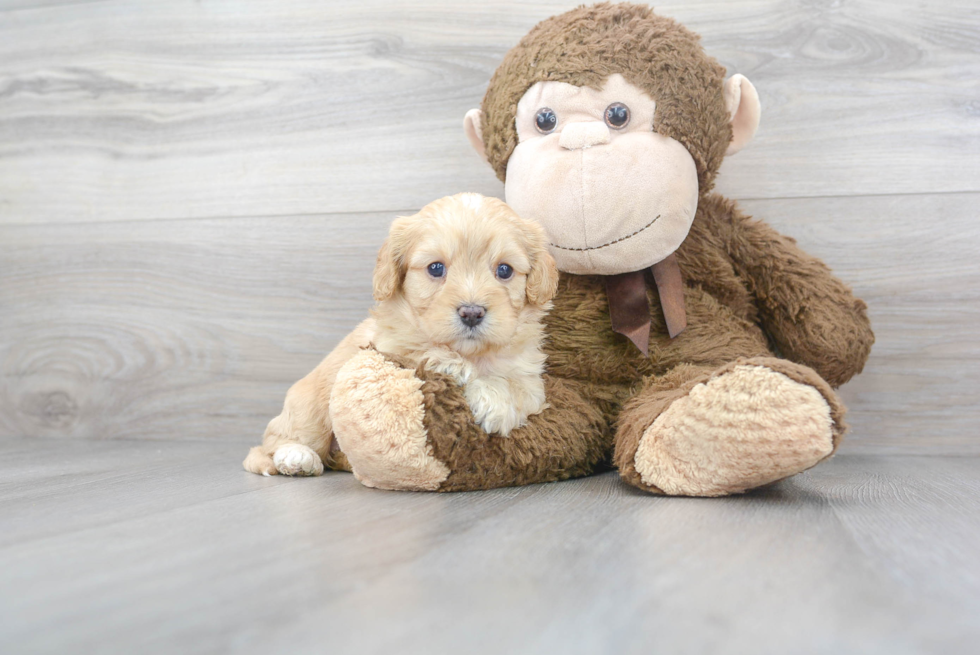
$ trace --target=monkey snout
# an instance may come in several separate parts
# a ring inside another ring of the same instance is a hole
[[[610,140],[610,130],[604,123],[596,121],[585,121],[567,124],[562,129],[559,139],[559,145],[563,148],[571,150],[586,148],[597,145],[607,144]]]
[[[476,327],[484,318],[486,314],[486,307],[475,305],[461,305],[457,311],[462,322],[467,326],[471,328]]]

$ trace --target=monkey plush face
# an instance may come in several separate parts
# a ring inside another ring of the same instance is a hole
[[[671,254],[686,237],[694,217],[699,197],[698,176],[693,158],[681,143],[654,130],[655,100],[617,74],[610,76],[600,90],[558,82],[537,82],[524,95],[517,106],[516,127],[519,141],[507,164],[505,192],[507,202],[518,214],[541,223],[549,236],[551,251],[561,270],[572,273],[618,274],[651,266]]]
[[[664,259],[680,245],[693,222],[699,198],[710,190],[724,155],[737,151],[752,138],[759,121],[759,98],[749,81],[739,74],[725,81],[723,67],[705,53],[696,34],[643,5],[601,3],[590,7],[584,6],[542,21],[508,52],[490,81],[481,109],[468,111],[463,125],[470,142],[505,184],[505,198],[517,213],[540,222],[549,234],[550,250],[562,272],[609,275],[642,270]]]

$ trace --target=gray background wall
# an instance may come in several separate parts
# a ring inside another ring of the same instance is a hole
[[[367,312],[373,258],[391,219],[445,194],[469,190],[500,196],[503,188],[470,149],[460,129],[464,111],[476,105],[501,56],[536,22],[577,2],[348,1],[184,2],[0,0],[0,434],[89,439],[163,439],[256,442],[290,384],[309,370]],[[732,73],[744,73],[757,85],[764,106],[761,130],[749,148],[726,162],[717,187],[827,261],[869,303],[878,341],[864,374],[842,389],[854,430],[845,451],[980,452],[980,5],[972,2],[774,1],[675,2],[657,7],[702,34],[707,49]]]

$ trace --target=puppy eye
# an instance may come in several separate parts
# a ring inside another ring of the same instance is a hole
[[[511,266],[507,264],[501,264],[497,267],[496,274],[497,278],[502,280],[506,280],[511,278],[513,274],[513,270]]]
[[[535,125],[538,131],[544,134],[552,132],[557,125],[558,118],[552,109],[546,107],[538,110],[535,119]]]
[[[434,278],[442,278],[445,274],[445,265],[440,262],[435,262],[430,264],[427,268],[427,272]]]
[[[613,103],[606,108],[605,115],[605,120],[608,125],[615,129],[622,129],[629,123],[630,117],[630,110],[624,103]]]

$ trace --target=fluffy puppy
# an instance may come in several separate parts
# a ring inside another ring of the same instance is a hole
[[[467,192],[435,201],[413,216],[396,219],[379,253],[373,279],[376,308],[317,367],[288,391],[282,413],[270,421],[260,446],[252,447],[243,467],[259,474],[320,475],[324,462],[345,469],[344,459],[335,446],[328,406],[331,391],[339,369],[362,348],[370,345],[381,352],[397,355],[453,377],[463,388],[476,421],[488,433],[506,436],[546,406],[542,376],[545,359],[540,347],[543,337],[542,320],[558,287],[558,268],[548,252],[544,230],[536,223],[520,218],[502,201]]]
[[[540,348],[543,337],[542,319],[556,290],[558,275],[554,260],[547,252],[545,235],[541,226],[517,216],[504,202],[474,194],[461,194],[433,202],[416,215],[396,220],[379,255],[374,277],[374,295],[379,304],[372,312],[377,324],[374,345],[381,352],[397,354],[454,378],[461,385],[477,423],[487,432],[506,436],[546,406],[542,379],[545,357]]]

